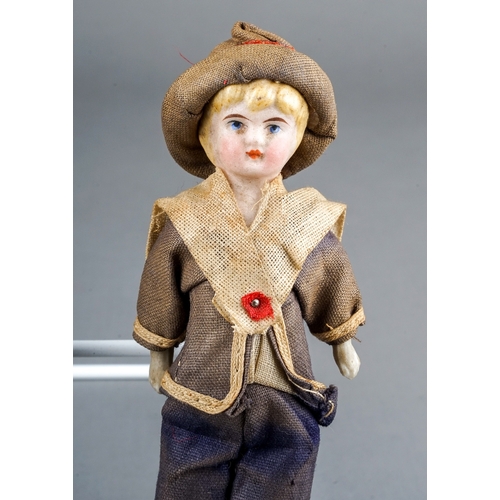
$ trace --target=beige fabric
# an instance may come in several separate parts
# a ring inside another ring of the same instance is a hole
[[[269,339],[267,335],[257,335],[253,337],[252,352],[249,368],[248,384],[255,383],[267,386],[289,393],[294,394],[294,390],[278,360],[271,346]]]
[[[221,89],[227,85],[248,83],[258,79],[267,79],[287,84],[296,89],[303,96],[309,107],[309,119],[302,143],[281,171],[284,179],[314,163],[337,135],[337,113],[332,85],[328,77],[312,59],[296,50],[284,39],[249,23],[237,22],[233,27],[230,39],[216,46],[207,58],[195,64],[177,78],[165,95],[161,111],[163,132],[168,149],[176,162],[189,173],[206,179],[215,169],[198,140],[198,126],[205,104]],[[277,42],[277,44],[246,44],[255,40]]]
[[[174,198],[158,200],[153,211],[148,247],[152,246],[168,215],[215,292],[213,303],[222,316],[233,325],[234,333],[231,361],[231,384],[229,394],[221,401],[179,386],[167,372],[161,384],[170,394],[208,413],[218,413],[228,408],[237,396],[242,385],[246,335],[262,335],[272,326],[275,333],[281,357],[288,371],[300,380],[304,380],[317,390],[326,388],[321,383],[303,378],[295,372],[281,309],[283,303],[289,294],[306,258],[328,231],[332,230],[340,240],[345,216],[345,205],[326,201],[316,190],[308,188],[289,193],[285,190],[280,177],[269,183],[264,193],[258,213],[251,227],[247,228],[239,211],[231,189],[222,171],[217,169],[216,173],[197,186],[180,194]],[[263,293],[271,299],[275,317],[256,321],[251,320],[241,304],[241,297],[255,291]]]

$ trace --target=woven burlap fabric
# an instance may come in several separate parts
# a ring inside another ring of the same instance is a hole
[[[294,396],[255,384],[247,388],[243,411],[236,416],[218,415],[208,415],[171,398],[167,399],[163,409],[160,467],[155,500],[215,499],[250,500],[304,500],[310,498],[311,489],[320,436],[318,425],[309,411]]]
[[[298,90],[309,105],[309,121],[301,144],[282,170],[283,179],[288,177],[312,164],[336,137],[337,129],[337,114],[332,85],[326,74],[312,59],[292,48],[290,44],[277,35],[263,30],[249,23],[237,22],[232,29],[232,38],[217,46],[207,58],[195,64],[176,79],[166,94],[162,107],[162,127],[167,146],[173,158],[179,165],[192,174],[202,178],[208,177],[215,169],[205,153],[198,139],[198,126],[205,104],[225,85],[248,83],[257,79],[267,79],[287,84]],[[256,40],[277,42],[281,45],[255,44],[245,44]]]

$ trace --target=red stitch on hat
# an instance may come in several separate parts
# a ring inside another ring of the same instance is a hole
[[[282,43],[266,40],[251,40],[243,42],[242,41],[242,45],[258,44],[275,45],[283,46],[292,50],[295,50],[294,47],[281,44]]]
[[[261,292],[252,292],[242,297],[241,300],[242,305],[249,316],[252,320],[257,321],[264,319],[269,317],[274,318],[274,313],[272,308],[270,299]]]
[[[228,80],[226,78],[223,82],[223,85],[226,85]]]

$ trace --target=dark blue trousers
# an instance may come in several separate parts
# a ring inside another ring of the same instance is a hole
[[[222,500],[226,499],[235,500],[306,500],[310,498],[314,470],[319,444],[319,426],[312,414],[295,396],[264,386],[253,384],[247,386],[241,409],[233,417],[226,414],[209,415],[169,397],[162,410],[163,420],[162,426],[160,466],[155,500]]]

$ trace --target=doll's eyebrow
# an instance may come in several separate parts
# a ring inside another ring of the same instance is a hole
[[[225,117],[224,116],[224,120],[228,119],[229,118],[242,118],[247,120],[250,121],[252,121],[248,119],[248,118],[242,115],[238,114],[230,114]]]
[[[278,121],[283,122],[288,125],[288,123],[283,119],[279,117],[274,117],[269,119],[268,119],[264,121],[264,123],[272,121]]]

